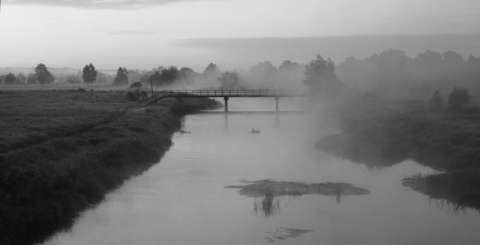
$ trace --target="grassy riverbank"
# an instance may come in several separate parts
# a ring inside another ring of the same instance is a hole
[[[144,171],[157,162],[171,144],[171,135],[181,127],[182,112],[218,106],[215,102],[205,99],[186,100],[180,108],[171,100],[162,101],[160,105],[144,108],[133,102],[127,102],[122,94],[114,92],[94,92],[73,91],[10,91],[0,93],[0,173],[0,244],[29,244],[42,239],[59,229],[68,227],[79,212],[101,201],[107,192],[119,186],[127,179]]]
[[[380,99],[367,99],[363,98],[352,103],[340,110],[337,116],[343,132],[336,135],[330,135],[318,141],[315,146],[320,149],[357,162],[363,163],[371,167],[378,167],[389,166],[411,158],[422,164],[445,172],[446,174],[413,178],[403,181],[405,185],[428,194],[434,198],[444,198],[453,202],[468,200],[467,202],[461,201],[473,207],[480,208],[480,182],[475,179],[480,179],[480,123],[480,114],[474,110],[457,112],[446,109],[440,110],[434,110],[430,108],[427,102],[418,101],[402,102],[398,101],[394,102]],[[446,191],[439,195],[440,188]]]

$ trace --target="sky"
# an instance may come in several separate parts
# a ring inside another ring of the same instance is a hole
[[[32,67],[39,63],[44,63],[50,67],[63,67],[80,68],[89,63],[104,69],[114,69],[121,66],[130,69],[149,69],[160,66],[189,67],[201,72],[211,61],[225,69],[245,68],[268,59],[278,66],[284,59],[306,64],[318,54],[331,58],[338,63],[350,55],[363,58],[390,48],[401,49],[411,56],[430,48],[442,52],[452,49],[467,57],[470,53],[480,58],[480,1],[476,0],[257,0],[2,0],[0,14],[0,67]]]

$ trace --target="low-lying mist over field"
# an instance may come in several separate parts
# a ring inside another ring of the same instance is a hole
[[[466,86],[473,90],[477,90],[480,77],[480,58],[472,54],[465,56],[453,50],[442,52],[428,49],[412,56],[407,55],[403,50],[389,49],[379,53],[375,53],[363,59],[350,56],[338,63],[333,63],[335,75],[339,81],[354,90],[378,92],[384,95],[428,94],[436,90],[443,92],[451,89],[455,86]],[[211,89],[215,88],[230,89],[305,89],[305,74],[307,63],[300,63],[295,61],[285,60],[276,65],[270,61],[262,61],[245,68],[229,70],[210,62],[203,70],[195,70],[188,67],[160,66],[147,70],[142,70],[125,67],[121,67],[117,70],[110,70],[98,69],[95,80],[89,84],[97,86],[112,86],[127,87],[135,83],[142,84],[144,89],[149,89],[152,85],[156,89]],[[0,68],[0,83],[21,85],[39,83],[35,77],[33,68]],[[65,86],[79,86],[85,83],[83,76],[82,69],[66,68],[48,68],[54,78],[50,83]],[[329,57],[320,57],[325,60],[330,60]]]

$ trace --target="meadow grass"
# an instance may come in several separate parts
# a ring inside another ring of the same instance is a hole
[[[164,152],[171,146],[171,135],[181,127],[182,112],[218,106],[218,104],[207,99],[191,101],[180,106],[171,101],[163,101],[161,105],[144,108],[133,102],[127,102],[123,94],[116,92],[86,92],[82,90],[69,90],[47,91],[3,91],[0,95],[0,171],[0,244],[30,244],[43,240],[57,230],[70,226],[79,212],[101,201],[107,192],[119,186],[127,179],[144,171],[159,161]]]

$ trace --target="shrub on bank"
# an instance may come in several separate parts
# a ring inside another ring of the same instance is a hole
[[[414,110],[406,110],[397,104],[392,106],[380,101],[372,104],[356,103],[344,108],[338,116],[343,132],[337,135],[330,135],[318,141],[316,147],[356,162],[364,163],[372,167],[381,167],[399,163],[407,159],[413,159],[424,165],[446,171],[442,174],[427,176],[416,176],[404,179],[404,185],[428,195],[432,198],[444,200],[453,204],[455,208],[474,207],[480,210],[480,129],[478,122],[480,115],[475,112],[428,111]]]
[[[336,136],[330,136],[319,141],[316,146],[323,149],[354,149],[356,145],[365,149],[365,145],[376,145],[382,148],[382,154],[391,151],[401,153],[405,159],[412,158],[428,166],[440,169],[462,169],[479,168],[480,156],[479,152],[480,144],[480,129],[476,125],[476,118],[470,119],[466,117],[450,116],[449,111],[433,115],[428,112],[418,112],[399,109],[392,109],[385,106],[369,105],[358,103],[347,108],[339,114],[342,130],[342,140],[331,141]]]

